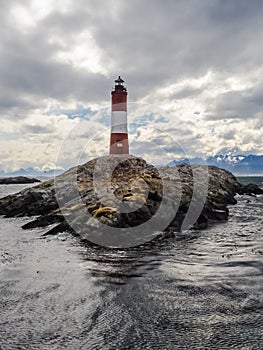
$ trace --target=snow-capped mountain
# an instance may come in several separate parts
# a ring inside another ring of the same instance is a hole
[[[247,157],[243,155],[232,156],[234,155],[218,155],[216,159],[217,162],[224,162],[230,164],[236,164],[245,159]],[[215,157],[210,157],[213,158]]]
[[[222,149],[220,153],[220,154],[217,155],[213,157],[209,157],[207,160],[208,162],[212,161],[211,162],[217,161],[215,162],[219,163],[236,164],[237,164],[244,160],[247,157],[237,148],[229,148],[225,149]]]
[[[262,175],[263,173],[263,155],[259,156],[255,155],[250,155],[246,156],[242,155],[233,156],[225,155],[218,155],[220,156],[210,157],[207,160],[208,165],[215,165],[219,167],[223,168],[232,172],[239,175],[250,175],[248,174],[255,175],[255,174]]]
[[[174,166],[178,164],[184,163],[197,164],[204,164],[216,166],[230,171],[237,175],[263,175],[263,155],[252,155],[234,154],[229,152],[225,154],[219,154],[215,156],[210,156],[205,160],[200,158],[196,158],[190,159],[186,158],[178,160],[175,160],[169,163],[168,166]]]

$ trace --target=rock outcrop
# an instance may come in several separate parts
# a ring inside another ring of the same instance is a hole
[[[240,194],[254,195],[258,195],[263,193],[263,190],[261,188],[254,184],[247,184],[249,185],[244,185],[240,188],[239,193]]]
[[[153,225],[153,229],[158,228],[158,223],[162,220],[162,230],[166,235],[170,235],[179,230],[191,227],[198,228],[204,227],[212,220],[226,220],[228,216],[228,205],[236,203],[235,194],[240,193],[263,193],[258,187],[246,187],[238,183],[234,175],[227,171],[213,166],[192,166],[184,164],[171,168],[167,167],[156,168],[148,164],[141,158],[129,156],[109,156],[92,160],[83,165],[75,167],[56,177],[31,188],[26,189],[16,194],[0,199],[0,214],[7,217],[20,216],[38,216],[22,228],[46,227],[46,234],[52,234],[68,230],[77,234],[86,230],[91,230],[99,223],[108,227],[125,228],[132,228],[140,225],[152,219],[157,218]]]
[[[16,176],[18,177],[14,177],[0,178],[0,185],[7,184],[28,184],[32,183],[41,182],[41,181],[35,178],[30,178],[23,176]]]

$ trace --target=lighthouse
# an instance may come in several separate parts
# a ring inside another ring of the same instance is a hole
[[[127,125],[127,90],[124,86],[124,80],[119,76],[115,81],[115,87],[111,93],[112,101],[111,126],[110,149],[110,154],[129,154],[128,132]]]

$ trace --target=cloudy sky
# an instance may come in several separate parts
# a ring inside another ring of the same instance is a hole
[[[152,162],[161,163],[186,155],[190,157],[212,155],[229,148],[237,148],[243,153],[263,154],[262,144],[263,134],[263,0],[135,0],[131,1],[117,0],[0,0],[0,122],[0,147],[1,151],[0,170],[14,170],[24,166],[45,169],[69,166],[108,152],[110,116],[110,94],[114,80],[119,75],[123,76],[129,95],[129,123],[131,153],[141,155]]]

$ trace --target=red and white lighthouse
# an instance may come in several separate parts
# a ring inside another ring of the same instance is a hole
[[[112,105],[111,126],[110,149],[110,154],[129,154],[128,132],[127,123],[127,91],[123,84],[124,84],[124,80],[119,76],[115,81],[115,89],[111,92],[112,100]]]

